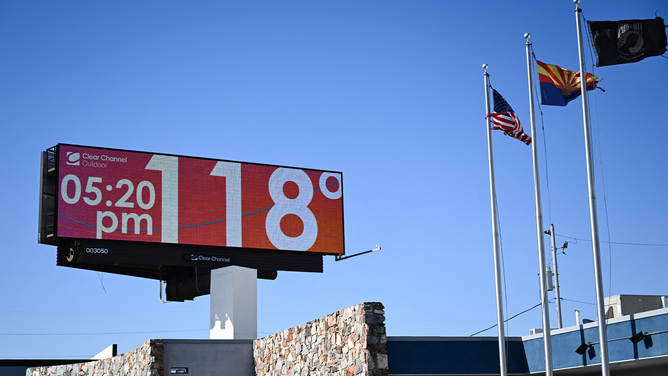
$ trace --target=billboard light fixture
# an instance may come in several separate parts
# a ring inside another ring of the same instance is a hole
[[[376,245],[376,248],[370,250],[347,256],[336,255],[335,261],[339,261],[343,260],[357,256],[381,250],[381,247],[378,245]]]

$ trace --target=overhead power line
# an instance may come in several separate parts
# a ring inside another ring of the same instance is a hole
[[[162,333],[187,332],[208,331],[208,329],[194,329],[190,330],[183,330],[149,331],[127,332],[117,332],[95,333],[0,333],[0,336],[72,336],[95,335],[120,335],[139,334]]]
[[[662,243],[637,243],[623,242],[603,241],[599,241],[602,243],[616,244],[623,245],[649,246],[659,246],[668,247],[668,244]],[[569,239],[574,239],[574,240],[591,242],[591,240],[589,239],[583,238],[579,238],[567,236],[565,235],[557,234],[555,235],[560,236]]]
[[[506,320],[504,320],[504,323],[520,315],[530,311],[541,305],[541,303],[539,303],[534,306],[515,315],[511,317]],[[477,332],[469,336],[471,336],[471,337],[491,329],[497,326],[499,324],[496,324],[483,330]]]

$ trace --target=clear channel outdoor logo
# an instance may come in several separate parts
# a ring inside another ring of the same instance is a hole
[[[66,164],[68,165],[79,166],[80,164],[80,160],[81,156],[79,152],[66,152]]]

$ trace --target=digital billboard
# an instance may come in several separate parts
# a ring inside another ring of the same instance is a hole
[[[300,251],[337,255],[345,254],[344,239],[342,172],[336,172],[132,151],[61,144],[55,146],[55,205],[52,236],[58,239],[83,239],[214,247],[237,249]]]

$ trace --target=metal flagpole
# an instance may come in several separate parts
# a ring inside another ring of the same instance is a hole
[[[553,270],[555,281],[554,285],[555,292],[556,308],[557,320],[558,328],[561,329],[563,327],[560,296],[559,280],[558,276],[557,259],[556,236],[553,223],[550,226],[550,231],[552,248],[553,266]]]
[[[578,37],[578,43],[581,91],[583,111],[584,134],[589,200],[590,226],[591,230],[596,288],[600,350],[602,376],[610,376],[607,337],[607,328],[604,304],[604,300],[603,281],[601,271],[601,263],[596,200],[595,189],[595,182],[593,166],[593,155],[591,147],[591,137],[589,123],[587,92],[586,88],[587,82],[584,58],[580,14],[581,10],[578,5],[581,0],[574,0],[576,7],[576,21]]]
[[[500,259],[499,248],[499,241],[495,185],[492,146],[492,129],[489,116],[486,122],[487,128],[488,158],[489,164],[490,189],[492,220],[493,246],[495,273],[496,297],[499,357],[500,363],[500,376],[507,376],[507,367],[505,341],[504,322],[502,292]],[[488,65],[483,63],[485,88],[486,110],[486,114],[490,114],[489,85],[489,75],[487,72]]]
[[[546,268],[544,244],[543,225],[542,210],[538,164],[538,155],[536,139],[536,128],[535,123],[532,70],[530,48],[531,44],[529,41],[530,36],[527,32],[524,36],[526,39],[526,48],[528,75],[530,104],[531,135],[535,139],[532,143],[532,151],[534,182],[535,200],[536,222],[537,245],[538,249],[540,287],[542,308],[542,322],[545,356],[546,376],[552,376],[553,372],[550,329],[549,310],[548,303],[546,277]]]

